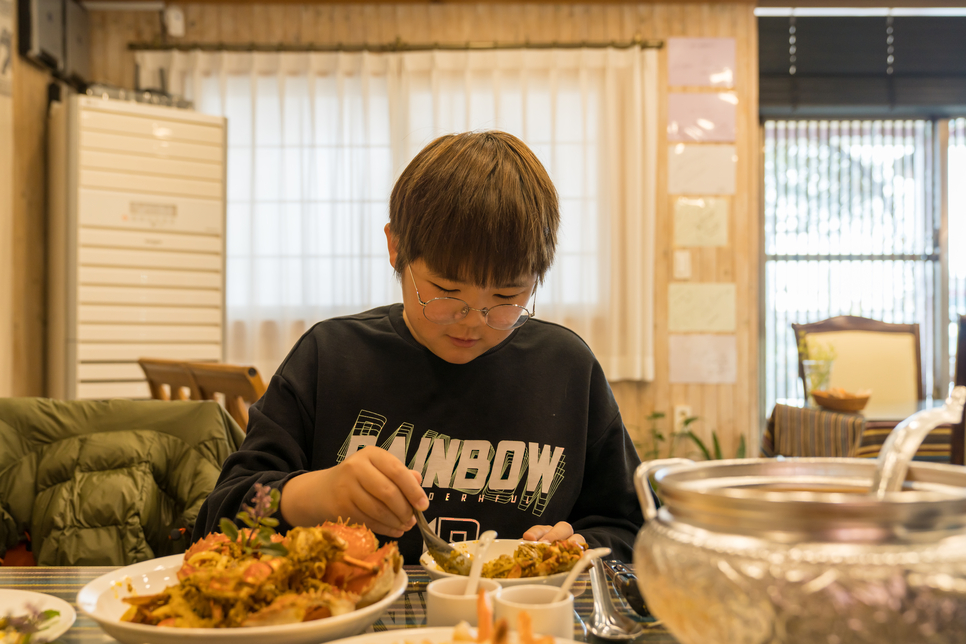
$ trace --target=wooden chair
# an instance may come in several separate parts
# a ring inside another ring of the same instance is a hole
[[[219,394],[224,396],[224,404],[228,412],[239,425],[247,431],[248,417],[248,407],[256,401],[264,394],[266,387],[257,369],[253,366],[218,363],[188,362],[184,365],[197,383],[202,399],[216,401]]]
[[[954,382],[955,386],[966,385],[966,316],[960,316],[959,320]],[[950,463],[963,465],[966,460],[966,426],[966,413],[963,419],[952,427]]]
[[[871,389],[873,399],[882,402],[904,402],[924,400],[919,331],[919,324],[895,324],[854,316],[839,316],[818,322],[792,325],[799,348],[799,373],[805,383],[803,361],[807,358],[808,348],[821,344],[832,347],[836,354],[831,373],[830,386],[843,388],[853,392],[864,389]]]
[[[195,379],[182,361],[156,358],[140,358],[138,362],[146,376],[153,399],[162,400],[201,400],[201,394]]]

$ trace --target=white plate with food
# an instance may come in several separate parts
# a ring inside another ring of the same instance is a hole
[[[68,602],[46,594],[16,589],[0,589],[0,642],[17,641],[17,636],[33,632],[32,639],[42,639],[46,641],[53,641],[68,630],[76,619],[76,613]]]
[[[108,635],[127,644],[260,644],[308,644],[344,638],[363,632],[405,591],[409,579],[401,567],[385,567],[378,601],[353,609],[345,594],[307,591],[301,594],[280,592],[281,587],[294,587],[293,576],[284,581],[271,575],[292,574],[304,580],[301,564],[312,566],[313,559],[289,557],[240,558],[218,550],[227,539],[215,533],[204,540],[215,539],[208,547],[127,566],[99,577],[82,588],[77,597],[78,608],[97,622]],[[206,566],[204,558],[225,557],[241,562],[230,577],[224,574],[224,563]],[[191,625],[227,619],[230,614],[238,627],[195,627]],[[287,542],[290,554],[320,551]],[[222,593],[222,603],[200,595],[199,587],[206,593]],[[187,555],[189,564],[185,582],[179,582],[179,575]],[[296,528],[288,533],[287,540],[295,534],[304,535],[315,528]],[[159,622],[133,623],[146,615],[163,619]],[[319,569],[335,570],[332,559]],[[363,597],[364,592],[353,588],[353,598]],[[264,575],[255,579],[260,570]]]
[[[492,578],[505,587],[527,584],[544,584],[561,586],[569,571],[580,557],[581,551],[570,542],[559,542],[549,543],[510,539],[495,539],[486,552],[482,577]],[[420,563],[432,579],[455,577],[460,575],[444,571],[427,550],[420,558]],[[476,541],[465,541],[450,544],[456,549],[472,557],[476,550]],[[552,574],[513,577],[519,571],[526,569],[528,574],[539,571],[534,568],[543,568]],[[561,543],[569,550],[564,556],[556,556],[552,553],[554,548],[561,548]],[[503,577],[502,574],[510,574],[511,577]]]

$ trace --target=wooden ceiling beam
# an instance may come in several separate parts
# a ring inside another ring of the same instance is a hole
[[[469,5],[476,4],[549,4],[564,5],[568,4],[589,5],[661,4],[666,5],[707,4],[755,4],[757,0],[735,0],[728,2],[717,2],[705,0],[560,0],[369,0],[203,0],[199,2],[188,0],[163,0],[168,4],[239,4],[243,5],[258,4],[298,4],[311,5],[316,4],[349,5],[360,4],[375,5],[412,4],[434,5],[449,4]],[[98,0],[98,4],[107,4],[113,1],[129,4],[133,2],[154,2],[158,0]]]
[[[164,0],[169,4],[239,4],[243,5],[260,4],[329,4],[333,5],[360,4],[376,5],[409,4],[457,4],[461,5],[486,3],[493,4],[619,5],[626,4],[661,4],[665,5],[710,4],[750,4],[761,7],[844,8],[881,8],[885,7],[916,8],[966,8],[966,0],[793,0],[735,0],[725,3],[697,0],[497,0],[204,0],[200,2],[191,2],[191,0]],[[103,7],[114,1],[128,5],[139,2],[150,3],[158,0],[99,0],[97,4]]]

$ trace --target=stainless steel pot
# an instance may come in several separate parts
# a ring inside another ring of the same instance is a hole
[[[966,642],[966,467],[918,462],[902,469],[905,482],[900,491],[869,494],[885,462],[895,463],[884,454],[880,459],[756,459],[694,463],[680,459],[642,463],[635,476],[646,522],[636,541],[634,561],[641,590],[650,609],[683,644],[802,643],[840,644],[864,642]],[[648,480],[652,480],[664,505],[657,509]]]

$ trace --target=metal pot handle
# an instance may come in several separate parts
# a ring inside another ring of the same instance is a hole
[[[649,481],[651,473],[658,469],[677,464],[694,464],[693,460],[682,458],[670,458],[642,462],[637,468],[635,472],[634,482],[645,520],[649,521],[655,518],[657,514],[657,507],[652,492]]]

